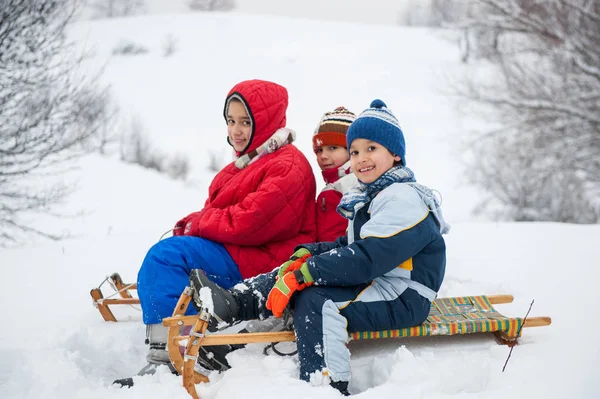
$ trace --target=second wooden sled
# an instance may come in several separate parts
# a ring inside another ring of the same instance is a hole
[[[432,302],[430,313],[426,321],[421,325],[404,329],[380,331],[354,332],[349,335],[350,340],[407,337],[449,335],[493,332],[501,344],[515,345],[523,327],[536,327],[551,325],[551,317],[529,317],[525,320],[521,318],[509,318],[499,313],[492,305],[510,303],[514,300],[512,295],[491,295],[444,298],[439,298]],[[295,341],[294,331],[235,334],[205,334],[211,315],[204,310],[197,315],[185,316],[184,314],[192,298],[192,289],[187,286],[179,299],[172,317],[163,319],[163,325],[168,326],[168,342],[167,347],[172,364],[182,376],[184,386],[193,399],[199,399],[194,384],[209,381],[208,377],[194,370],[200,345],[213,345],[286,342]],[[188,327],[190,334],[180,334],[182,327]],[[181,341],[187,341],[183,355],[181,349]]]
[[[117,322],[117,320],[109,306],[112,305],[136,305],[140,304],[140,300],[132,295],[134,290],[137,290],[137,286],[135,283],[129,284],[124,283],[119,273],[114,273],[111,275],[106,277],[102,283],[97,287],[90,290],[90,294],[93,299],[94,306],[98,309],[105,321]],[[102,286],[105,282],[109,283],[115,292],[109,296],[105,298],[101,290]],[[112,298],[118,294],[119,298]]]

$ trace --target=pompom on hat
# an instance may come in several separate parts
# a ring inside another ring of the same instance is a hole
[[[405,141],[404,136],[397,119],[382,100],[376,99],[371,103],[369,108],[365,109],[355,120],[348,129],[346,136],[347,142],[346,147],[349,148],[353,140],[360,138],[376,142],[382,145],[395,155],[398,155],[401,159],[402,165],[406,167],[405,150]]]
[[[335,146],[346,147],[346,133],[349,127],[356,117],[356,115],[341,105],[333,111],[324,113],[313,135],[313,149],[325,146]]]

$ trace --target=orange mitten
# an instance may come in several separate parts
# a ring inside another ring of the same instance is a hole
[[[284,311],[288,304],[290,299],[295,292],[303,289],[313,284],[313,279],[308,270],[306,263],[303,263],[297,270],[288,272],[284,274],[283,278],[279,278],[271,290],[268,296],[266,305],[267,309],[271,310],[275,317],[282,317]]]

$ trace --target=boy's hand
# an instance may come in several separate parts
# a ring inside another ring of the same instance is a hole
[[[281,265],[278,272],[277,279],[281,279],[286,273],[291,271],[298,270],[302,265],[311,255],[309,251],[303,248],[295,252],[290,258],[290,259]]]
[[[297,270],[287,272],[282,278],[278,278],[275,284],[271,290],[268,296],[266,305],[267,309],[271,310],[274,316],[279,318],[283,316],[283,313],[288,304],[290,299],[295,292],[303,289],[313,284],[313,279],[308,270],[306,263],[303,263]]]

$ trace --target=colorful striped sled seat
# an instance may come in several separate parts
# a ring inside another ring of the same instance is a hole
[[[351,333],[350,337],[355,340],[368,339],[428,336],[465,334],[484,332],[494,332],[501,342],[508,344],[514,341],[521,335],[521,331],[524,326],[524,318],[512,318],[504,316],[494,308],[493,304],[511,303],[513,299],[512,295],[495,295],[493,296],[476,296],[441,298],[435,300],[431,305],[431,309],[427,320],[420,325],[408,328],[393,330],[359,332]],[[526,318],[526,327],[549,325],[552,320],[548,317],[537,317],[535,318]]]

